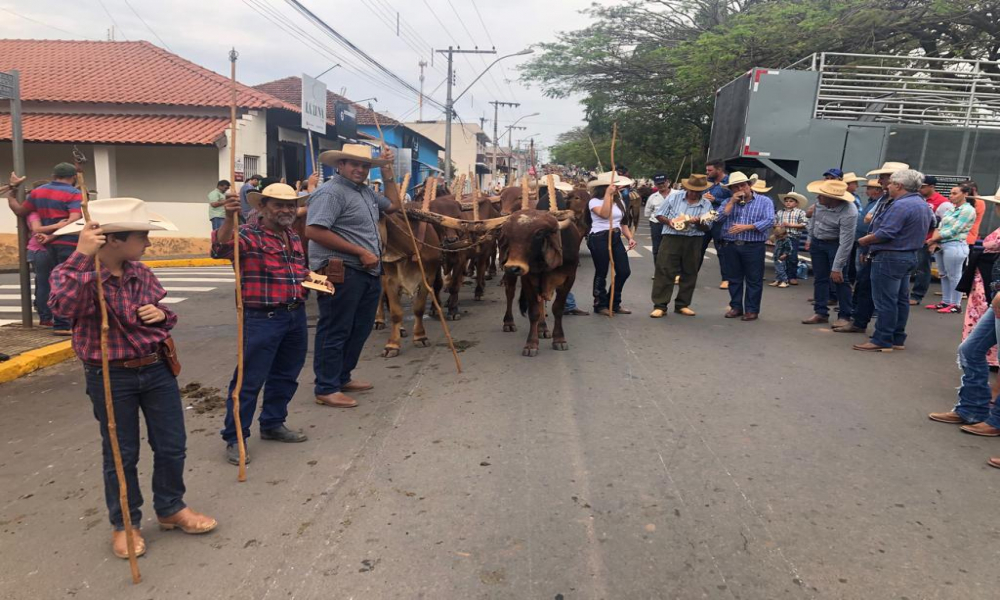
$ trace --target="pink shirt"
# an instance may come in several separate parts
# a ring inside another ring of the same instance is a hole
[[[33,224],[36,223],[41,224],[41,218],[38,212],[32,212],[27,216],[27,221],[29,228],[29,236],[27,244],[27,251],[46,251],[46,246],[38,242],[34,234],[31,233]]]

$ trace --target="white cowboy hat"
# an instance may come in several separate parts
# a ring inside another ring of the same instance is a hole
[[[743,183],[748,183],[752,186],[758,180],[758,176],[755,173],[748,177],[743,173],[738,171],[734,171],[736,172],[730,173],[728,183],[722,184],[725,187],[731,187],[731,186]]]
[[[995,203],[1000,204],[1000,190],[998,190],[997,193],[991,196],[987,195],[988,196],[974,195],[973,198]]]
[[[575,188],[569,183],[562,181],[560,176],[556,174],[552,174],[553,181],[553,185],[557,190],[565,192],[572,192]],[[539,180],[541,185],[547,185],[547,174]]]
[[[875,179],[870,179],[872,180],[867,180],[865,184],[866,187],[876,187],[881,188],[883,187],[879,180]]]
[[[587,188],[592,189],[596,187],[610,185],[612,182],[612,172],[604,172],[597,175],[597,178],[591,181],[587,182]],[[629,186],[633,184],[633,180],[614,173],[614,185],[619,188]]]
[[[842,181],[845,183],[859,182],[865,181],[865,179],[857,175],[853,172],[848,172],[843,176]]]
[[[263,198],[267,198],[293,201],[297,201],[299,206],[304,206],[309,195],[300,195],[290,185],[279,183],[273,183],[264,188],[262,191],[254,191],[247,193],[247,202],[255,209],[260,210]]]
[[[851,193],[847,191],[847,185],[844,181],[838,180],[821,180],[812,182],[807,185],[807,190],[811,193],[828,197],[842,201],[849,202],[853,202],[855,199]]]
[[[910,168],[907,163],[897,162],[885,162],[881,168],[870,171],[866,175],[870,177],[876,175],[887,174],[891,174],[899,171],[906,170]]]
[[[773,187],[768,187],[765,180],[758,179],[757,181],[753,183],[751,187],[754,192],[762,193],[766,193],[770,191]]]
[[[792,199],[796,201],[799,208],[803,208],[808,202],[807,198],[801,194],[794,192],[790,192],[788,193],[779,195],[779,199],[783,202],[787,199]]]
[[[178,231],[177,227],[173,223],[161,216],[147,210],[146,204],[143,200],[135,198],[111,198],[89,202],[88,207],[92,220],[100,225],[104,233],[135,231]],[[79,233],[84,229],[86,221],[82,218],[54,232],[56,236]]]
[[[368,163],[379,167],[388,165],[390,161],[379,158],[373,158],[371,155],[371,147],[363,144],[344,144],[341,150],[329,150],[320,154],[319,160],[324,164],[335,166],[337,161],[344,160],[351,160]]]

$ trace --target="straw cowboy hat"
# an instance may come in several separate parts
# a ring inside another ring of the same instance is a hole
[[[748,183],[752,186],[758,180],[758,176],[754,174],[748,177],[743,173],[738,171],[734,171],[736,172],[730,173],[728,183],[722,185],[727,188],[742,183]]]
[[[866,180],[864,178],[860,177],[853,172],[848,172],[843,176],[842,181],[845,183],[861,182]]]
[[[906,170],[910,168],[907,163],[897,162],[885,162],[881,168],[870,171],[866,175],[870,177],[885,174],[891,174],[899,171]]]
[[[587,182],[587,188],[592,189],[596,187],[610,185],[612,182],[612,172],[604,172],[597,175],[597,178],[591,181]],[[629,186],[633,184],[633,180],[614,173],[614,185],[619,188]]]
[[[554,188],[560,191],[567,192],[571,192],[575,189],[572,184],[562,181],[560,176],[557,174],[552,174]],[[540,185],[547,186],[547,181],[548,175],[544,175],[539,181]]]
[[[290,185],[280,183],[274,183],[269,185],[259,192],[255,191],[247,193],[247,200],[251,207],[260,211],[264,198],[282,200],[297,201],[299,206],[303,206],[309,195],[300,196]]]
[[[148,210],[146,204],[143,200],[135,198],[111,198],[89,202],[88,207],[92,220],[100,225],[104,233],[136,231],[178,231],[177,227],[173,223],[161,216]],[[54,232],[56,236],[79,233],[84,229],[86,221],[82,218]]]
[[[791,199],[796,201],[799,208],[805,207],[808,201],[806,197],[796,192],[791,192],[779,195],[779,199],[783,202],[787,199]]]
[[[757,180],[751,187],[754,192],[761,193],[766,193],[771,191],[772,187],[768,187],[765,180]]]
[[[390,161],[379,158],[373,158],[371,155],[371,147],[361,144],[344,144],[341,150],[329,150],[321,153],[319,158],[322,163],[332,166],[336,165],[337,161],[344,160],[352,160],[379,167],[388,165]]]
[[[701,192],[708,189],[713,186],[708,180],[706,174],[696,174],[692,173],[689,177],[681,180],[681,186],[688,191]]]
[[[807,189],[810,193],[852,203],[855,199],[853,195],[847,191],[847,185],[844,181],[838,180],[819,180],[808,184]]]
[[[867,181],[865,184],[865,187],[876,187],[881,188],[882,186],[880,182],[876,179],[872,179]]]
[[[1000,190],[998,190],[997,193],[991,196],[987,195],[987,196],[974,195],[973,198],[995,203],[1000,204]]]

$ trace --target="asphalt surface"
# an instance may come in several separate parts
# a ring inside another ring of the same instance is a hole
[[[693,303],[698,316],[648,319],[652,263],[644,234],[624,294],[632,316],[566,318],[570,351],[557,352],[543,339],[538,358],[521,357],[526,321],[518,315],[518,333],[502,333],[503,294],[492,280],[484,302],[473,302],[469,287],[452,334],[462,347],[463,374],[457,374],[436,322],[427,325],[435,346],[415,349],[407,340],[400,358],[379,357],[387,332],[373,333],[356,376],[377,383],[354,410],[329,409],[312,403],[311,354],[287,424],[310,435],[303,445],[261,442],[254,427],[248,482],[236,483],[236,469],[224,462],[220,410],[188,398],[187,503],[220,519],[219,529],[203,537],[157,531],[150,497],[148,448],[140,463],[148,554],[139,561],[145,581],[133,587],[126,562],[112,557],[101,482],[99,436],[78,364],[68,362],[0,387],[5,430],[0,458],[0,599],[97,598],[134,599],[222,598],[759,599],[798,598],[867,599],[996,598],[998,590],[996,504],[1000,473],[984,464],[1000,445],[927,420],[926,412],[950,408],[959,379],[954,353],[961,334],[960,317],[914,310],[906,351],[880,356],[850,350],[862,337],[798,323],[810,314],[811,280],[795,289],[766,288],[760,322],[722,319],[727,301],[714,256],[707,258]],[[175,282],[171,285],[216,289],[182,294],[176,338],[184,367],[179,383],[225,388],[235,363],[232,289],[223,273],[210,271],[181,278],[223,279],[211,283]],[[585,255],[575,289],[585,308],[593,267]]]

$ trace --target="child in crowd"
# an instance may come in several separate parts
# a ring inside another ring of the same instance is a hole
[[[789,256],[793,250],[791,241],[789,238],[788,232],[783,226],[777,226],[773,228],[772,235],[774,240],[773,259],[776,279],[768,285],[775,287],[785,288],[789,287],[789,276],[787,262]],[[795,276],[794,272],[791,276]]]
[[[806,214],[803,208],[807,203],[807,199],[802,195],[795,192],[779,195],[783,208],[777,211],[775,217],[775,225],[783,227],[786,231],[791,250],[788,254],[785,265],[789,283],[793,285],[798,285],[798,252],[800,245],[800,237],[805,231],[807,220]]]

